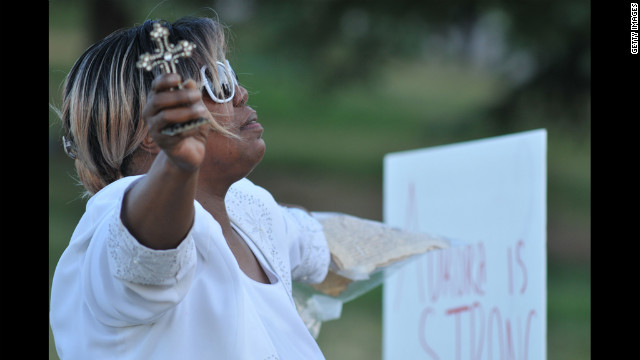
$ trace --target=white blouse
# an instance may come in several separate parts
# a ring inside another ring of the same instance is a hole
[[[50,321],[59,357],[64,359],[324,359],[319,347],[298,315],[292,296],[292,281],[321,282],[327,274],[329,263],[329,251],[320,223],[304,211],[280,206],[267,191],[244,178],[231,187],[225,199],[232,224],[251,248],[271,280],[271,284],[263,284],[248,278],[240,268],[224,238],[219,223],[195,200],[195,220],[190,232],[175,250],[154,250],[143,246],[129,233],[120,220],[122,198],[128,186],[141,176],[120,179],[104,188],[88,201],[86,210],[56,268],[51,289]]]

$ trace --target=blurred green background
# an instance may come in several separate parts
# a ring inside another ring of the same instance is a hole
[[[230,61],[250,95],[249,104],[258,111],[268,150],[262,163],[249,178],[270,190],[280,202],[299,204],[316,211],[338,211],[382,221],[382,158],[386,153],[434,146],[541,128],[548,130],[548,359],[590,359],[590,278],[590,186],[590,57],[590,3],[586,1],[390,1],[265,1],[249,0],[201,1],[49,0],[49,101],[59,106],[62,81],[76,59],[92,43],[116,29],[142,23],[146,19],[174,20],[185,15],[216,16],[230,28]],[[381,359],[382,317],[382,292],[380,287],[344,305],[341,319],[324,323],[318,341],[328,359]],[[76,181],[72,162],[61,149],[59,119],[51,111],[49,121],[49,278],[87,203]],[[50,359],[57,359],[51,332],[49,336]]]

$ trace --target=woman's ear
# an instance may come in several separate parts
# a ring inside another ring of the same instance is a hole
[[[143,150],[152,154],[156,155],[160,152],[160,148],[155,142],[149,133],[147,135],[143,140],[140,146]]]

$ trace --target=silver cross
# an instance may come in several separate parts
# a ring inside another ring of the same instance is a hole
[[[150,34],[153,41],[157,44],[158,48],[154,50],[154,54],[145,53],[139,56],[139,60],[136,65],[140,68],[150,71],[156,66],[162,66],[165,73],[177,73],[175,65],[180,57],[190,57],[196,45],[186,40],[179,41],[177,45],[172,44],[168,42],[169,30],[156,21],[153,29]]]
[[[169,30],[156,21],[153,29],[150,33],[151,39],[158,45],[153,54],[145,53],[140,56],[136,66],[147,71],[151,71],[155,66],[161,66],[165,73],[177,73],[176,64],[181,57],[190,57],[196,47],[194,43],[184,40],[179,41],[177,45],[172,44],[168,42]],[[178,123],[165,128],[161,132],[164,134],[172,136],[200,126],[209,121],[205,118],[199,118],[182,123]],[[180,84],[178,88],[183,88]]]

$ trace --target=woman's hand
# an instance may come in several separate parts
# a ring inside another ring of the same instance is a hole
[[[210,127],[208,123],[175,135],[166,135],[161,131],[170,126],[201,118],[209,119],[211,115],[202,101],[202,94],[193,80],[187,80],[179,90],[181,78],[178,74],[162,74],[153,81],[152,88],[142,113],[142,117],[149,127],[149,132],[154,141],[165,153],[170,161],[180,169],[190,172],[197,171],[204,158],[206,141]]]
[[[187,234],[194,221],[194,200],[197,186],[198,170],[204,159],[207,139],[210,127],[207,123],[196,128],[174,135],[163,134],[162,130],[169,126],[204,117],[211,120],[212,116],[203,104],[201,92],[193,80],[188,80],[179,88],[180,76],[176,74],[165,74],[157,77],[152,84],[152,88],[143,111],[142,116],[149,128],[150,135],[161,151],[155,158],[145,177],[135,182],[124,196],[121,217],[123,223],[141,244],[154,249],[171,249],[177,247]]]

